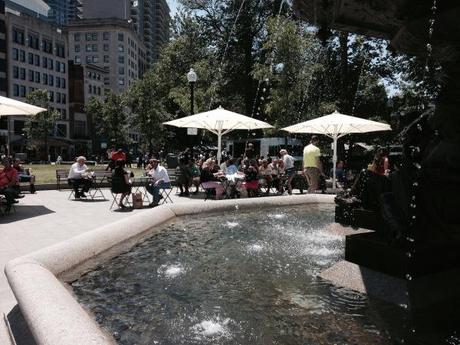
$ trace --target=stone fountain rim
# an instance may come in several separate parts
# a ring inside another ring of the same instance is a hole
[[[307,204],[334,203],[334,195],[307,194],[287,197],[269,197],[254,199],[243,199],[175,204],[167,204],[133,215],[115,223],[109,224],[30,254],[9,261],[5,267],[5,273],[24,317],[38,345],[97,345],[116,344],[112,336],[103,330],[99,326],[77,301],[66,284],[74,280],[84,272],[95,267],[96,263],[114,256],[131,247],[142,238],[155,232],[159,225],[176,217],[195,214],[234,210],[237,205],[242,209],[276,206],[285,206]]]

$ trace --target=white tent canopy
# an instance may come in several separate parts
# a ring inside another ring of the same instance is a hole
[[[300,133],[323,134],[333,139],[333,188],[336,189],[336,173],[335,169],[337,161],[337,140],[342,136],[353,133],[364,133],[378,131],[386,131],[391,130],[390,125],[342,114],[336,111],[331,114],[318,118],[293,125],[281,129],[293,133]]]
[[[163,124],[179,127],[205,129],[217,135],[218,137],[218,152],[217,154],[218,164],[220,164],[221,158],[221,144],[222,136],[234,130],[240,129],[241,130],[252,130],[270,128],[274,127],[265,122],[254,119],[250,117],[226,110],[221,107],[218,108],[213,110],[163,123]]]
[[[32,105],[19,101],[12,99],[6,97],[0,96],[0,117],[5,116],[14,116],[21,115],[32,116],[37,114],[43,111],[46,111],[46,109]],[[7,121],[8,125],[7,130],[7,144],[8,154],[10,154],[10,138],[9,121]]]

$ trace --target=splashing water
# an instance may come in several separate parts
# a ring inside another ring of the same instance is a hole
[[[227,327],[230,321],[229,317],[223,320],[220,320],[220,317],[212,320],[205,320],[193,326],[192,329],[193,333],[198,336],[211,337],[215,338],[224,337],[230,337],[230,332]]]
[[[226,227],[230,228],[234,228],[238,226],[240,225],[238,224],[240,223],[236,222],[227,221],[225,225]]]
[[[185,269],[180,265],[163,265],[159,267],[158,272],[160,275],[164,275],[167,278],[173,278],[177,277],[185,272]]]

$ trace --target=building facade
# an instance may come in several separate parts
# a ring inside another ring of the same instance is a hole
[[[144,45],[138,35],[133,29],[132,23],[128,23],[126,20],[110,18],[111,19],[85,19],[69,23],[66,27],[66,31],[69,39],[69,58],[75,65],[95,65],[103,68],[107,73],[104,79],[104,89],[109,89],[117,93],[125,91],[134,81],[142,76],[146,68],[146,54]]]
[[[50,143],[50,152],[52,156],[61,154],[67,156],[69,151],[69,126],[68,87],[67,54],[68,48],[67,37],[60,29],[43,20],[26,15],[17,15],[6,12],[7,41],[8,51],[7,57],[8,97],[22,101],[26,101],[26,96],[31,92],[38,89],[44,89],[48,91],[50,106],[58,111],[60,116],[56,123],[52,139]],[[21,152],[24,146],[23,137],[23,130],[26,117],[9,117],[10,141],[12,151]]]
[[[43,0],[48,4],[50,8],[48,15],[48,20],[53,23],[59,26],[65,26],[69,21],[76,20],[82,18],[82,0]],[[93,0],[93,2],[97,2],[97,0]]]
[[[85,105],[89,103],[92,97],[98,98],[102,100],[104,97],[104,88],[105,90],[104,80],[107,75],[107,71],[100,67],[92,64],[84,65],[75,65],[72,61],[69,64],[69,107],[70,135],[74,142],[76,154],[83,154],[88,156],[94,152],[98,152],[100,148],[100,142],[95,131],[94,124],[94,120],[90,114],[86,113],[85,109]]]

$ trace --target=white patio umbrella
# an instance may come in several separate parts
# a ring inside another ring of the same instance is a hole
[[[390,125],[374,121],[367,120],[360,118],[342,114],[336,111],[331,114],[311,120],[296,124],[282,129],[291,133],[302,133],[323,134],[333,139],[333,189],[336,189],[336,173],[335,169],[337,161],[337,140],[345,135],[353,133],[364,133],[378,131],[386,131],[391,130]]]
[[[32,116],[47,110],[43,108],[19,101],[12,99],[6,97],[0,96],[0,117],[5,116],[10,116],[21,115]],[[9,120],[8,122],[7,132],[7,136],[8,144],[7,142],[8,150],[8,154],[10,154],[9,132]]]
[[[234,130],[240,129],[241,130],[252,130],[259,129],[272,128],[274,127],[265,122],[254,119],[250,117],[226,110],[220,106],[219,108],[209,111],[174,120],[167,122],[163,124],[179,127],[205,129],[217,135],[218,137],[218,150],[217,157],[219,166],[220,165],[221,157],[221,146],[222,136]]]

